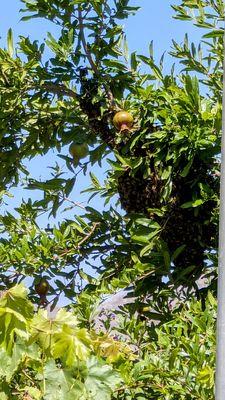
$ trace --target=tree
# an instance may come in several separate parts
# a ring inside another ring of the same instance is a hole
[[[12,30],[8,32],[7,49],[0,49],[1,138],[0,161],[1,204],[23,177],[24,187],[42,192],[42,199],[25,201],[16,209],[18,217],[8,212],[0,216],[1,226],[0,252],[2,296],[0,302],[1,333],[0,340],[4,368],[0,369],[2,399],[142,399],[213,399],[215,298],[219,176],[222,96],[223,33],[224,4],[222,0],[184,1],[174,7],[175,18],[192,21],[196,26],[205,29],[202,42],[197,48],[186,37],[181,45],[173,41],[172,56],[181,63],[166,76],[163,71],[163,58],[158,66],[154,58],[152,43],[148,55],[129,54],[126,40],[120,21],[139,10],[128,0],[50,0],[22,0],[24,19],[44,18],[58,25],[60,32],[59,39],[49,34],[45,44],[21,36],[18,45],[14,48]],[[58,164],[52,167],[52,178],[41,182],[31,177],[23,162],[47,153],[55,148],[69,171],[66,178]],[[101,213],[90,206],[84,207],[69,196],[80,174],[85,174],[90,170],[92,185],[87,190],[93,196],[105,198],[105,208]],[[105,295],[110,295],[122,289],[129,289],[135,301],[115,312],[116,327],[112,326],[113,315],[105,311],[101,318],[99,307]],[[44,213],[57,218],[58,212],[68,204],[75,211],[82,207],[82,212],[53,226],[39,227],[38,218]],[[105,182],[101,184],[91,170],[94,164],[102,162],[108,156],[110,165]],[[68,299],[69,307],[60,309],[54,317],[49,316],[46,307],[54,309],[62,293]],[[127,111],[122,123],[116,114],[121,111]],[[45,46],[51,50],[52,56],[46,60]],[[23,283],[29,276],[29,295]],[[92,267],[93,275],[88,274],[85,265]],[[198,282],[207,279],[203,288]],[[67,155],[61,153],[69,145]],[[96,327],[96,319],[102,323]]]

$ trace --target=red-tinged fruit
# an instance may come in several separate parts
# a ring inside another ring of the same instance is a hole
[[[125,111],[120,111],[115,114],[113,119],[113,123],[117,130],[121,131],[119,132],[126,131],[130,131],[133,125],[134,121],[133,117],[129,112]]]
[[[49,290],[49,284],[47,280],[43,278],[39,281],[39,283],[35,285],[35,289],[36,293],[40,296],[46,296]]]

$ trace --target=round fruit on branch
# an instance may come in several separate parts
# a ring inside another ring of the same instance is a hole
[[[113,123],[117,130],[118,130],[121,132],[127,131],[127,132],[131,131],[131,129],[134,123],[134,121],[133,117],[129,112],[125,111],[120,111],[115,114],[113,119]]]
[[[42,279],[35,285],[35,290],[37,294],[41,297],[46,296],[49,290],[49,285],[48,281],[44,278],[40,278]]]
[[[88,145],[85,143],[80,144],[75,142],[71,143],[71,144],[69,148],[69,151],[71,155],[73,158],[74,165],[77,165],[82,158],[84,158],[88,155],[89,151]]]

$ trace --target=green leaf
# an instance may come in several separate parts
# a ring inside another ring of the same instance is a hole
[[[172,171],[172,167],[170,166],[169,166],[164,169],[162,174],[161,177],[162,180],[167,180],[171,175]]]
[[[34,316],[31,327],[31,341],[34,342],[34,341],[39,342],[41,346],[47,353],[51,353],[52,347],[53,336],[58,333],[62,333],[64,326],[68,327],[72,329],[75,329],[78,323],[77,319],[72,313],[68,312],[62,307],[56,314],[55,318],[50,318],[46,310],[39,309],[38,313]]]
[[[11,58],[12,56],[13,58],[14,50],[13,35],[13,34],[11,27],[8,31],[7,38],[7,44],[8,52]]]
[[[178,247],[174,252],[171,258],[172,260],[173,261],[177,259],[177,258],[183,251],[186,247],[186,245],[182,245]]]
[[[24,286],[21,284],[15,286],[8,290],[4,292],[0,301],[0,342],[6,349],[6,350],[11,352],[14,342],[15,338],[15,334],[21,337],[28,339],[28,326],[29,322],[33,316],[33,306],[31,302],[26,299],[27,291]]]
[[[112,367],[103,363],[104,362],[98,361],[95,357],[91,357],[87,362],[88,374],[85,380],[85,385],[88,395],[88,399],[93,400],[110,400],[114,390],[120,386],[122,382],[121,378],[117,372],[113,371]]]
[[[127,68],[122,62],[115,60],[110,60],[104,59],[103,62],[103,64],[107,66],[108,67],[109,67],[114,70],[122,71],[126,71],[127,69]]]
[[[143,248],[140,252],[140,257],[141,257],[147,254],[149,255],[149,254],[154,247],[155,244],[153,240],[152,242]]]
[[[62,358],[67,366],[72,366],[78,360],[82,361],[86,360],[90,353],[90,345],[91,341],[86,329],[75,329],[68,326],[64,325],[62,331],[59,333],[54,334],[53,338],[54,342],[53,349],[53,354],[55,358]]]
[[[213,382],[214,384],[214,370],[209,366],[207,366],[200,370],[197,376],[198,381],[202,383],[203,384],[207,384],[211,386],[212,387]]]
[[[131,69],[135,71],[136,71],[140,63],[139,63],[137,59],[136,52],[132,52],[131,55],[130,59]]]
[[[92,183],[93,184],[95,188],[100,189],[101,187],[100,183],[97,178],[92,171],[91,173],[90,171],[90,175]]]
[[[194,208],[199,206],[203,204],[204,202],[204,200],[202,199],[198,199],[196,200],[187,202],[182,204],[181,207],[182,208]]]
[[[72,370],[65,370],[56,366],[54,360],[50,360],[45,364],[43,373],[44,381],[44,400],[87,400],[86,396],[82,397],[85,391],[84,385],[79,381],[74,378]]]
[[[149,65],[155,78],[159,80],[159,81],[163,81],[163,76],[161,71],[159,67],[155,64],[153,59],[151,58],[152,57],[148,58],[144,56],[140,55],[138,56],[145,64]]]
[[[193,159],[191,160],[190,160],[181,172],[180,174],[182,177],[186,177],[188,174],[193,163]]]
[[[222,29],[215,29],[217,30],[212,30],[212,31],[208,33],[203,35],[203,38],[212,38],[223,37],[224,35],[224,30]]]

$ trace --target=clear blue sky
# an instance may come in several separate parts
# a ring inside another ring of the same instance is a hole
[[[148,45],[153,39],[156,58],[159,59],[163,52],[170,49],[172,37],[180,43],[183,39],[184,35],[187,31],[192,40],[198,42],[201,32],[193,27],[191,23],[186,23],[172,19],[173,11],[170,6],[170,1],[162,0],[150,1],[152,0],[133,0],[132,4],[141,6],[141,10],[135,15],[124,22],[128,40],[130,52],[137,50],[137,53],[148,54]],[[24,6],[19,0],[8,0],[3,2],[1,9],[0,24],[0,45],[4,47],[8,29],[12,28],[16,39],[19,35],[28,36],[33,40],[37,39],[43,41],[46,36],[46,32],[50,30],[53,35],[57,33],[54,25],[46,21],[36,19],[26,22],[20,22],[21,15],[18,10]],[[56,160],[56,155],[51,154],[41,160],[40,157],[30,162],[29,168],[33,176],[42,178],[46,177],[47,166],[54,164],[54,160]],[[88,185],[89,181],[89,177],[82,177],[77,184],[72,195],[73,199],[77,201],[86,201],[87,197],[81,197],[79,194],[80,190]],[[16,203],[20,203],[21,199],[29,197],[30,195],[27,191],[19,189],[14,189],[15,199],[9,200],[10,210]],[[95,174],[97,174],[101,181],[104,179],[104,171],[94,167]],[[168,71],[173,61],[168,55],[165,59],[165,66]],[[91,205],[101,209],[104,203],[94,200]],[[31,192],[31,196],[36,197],[38,193]],[[179,1],[174,0],[171,4],[179,4]],[[46,217],[42,222],[46,225]]]

